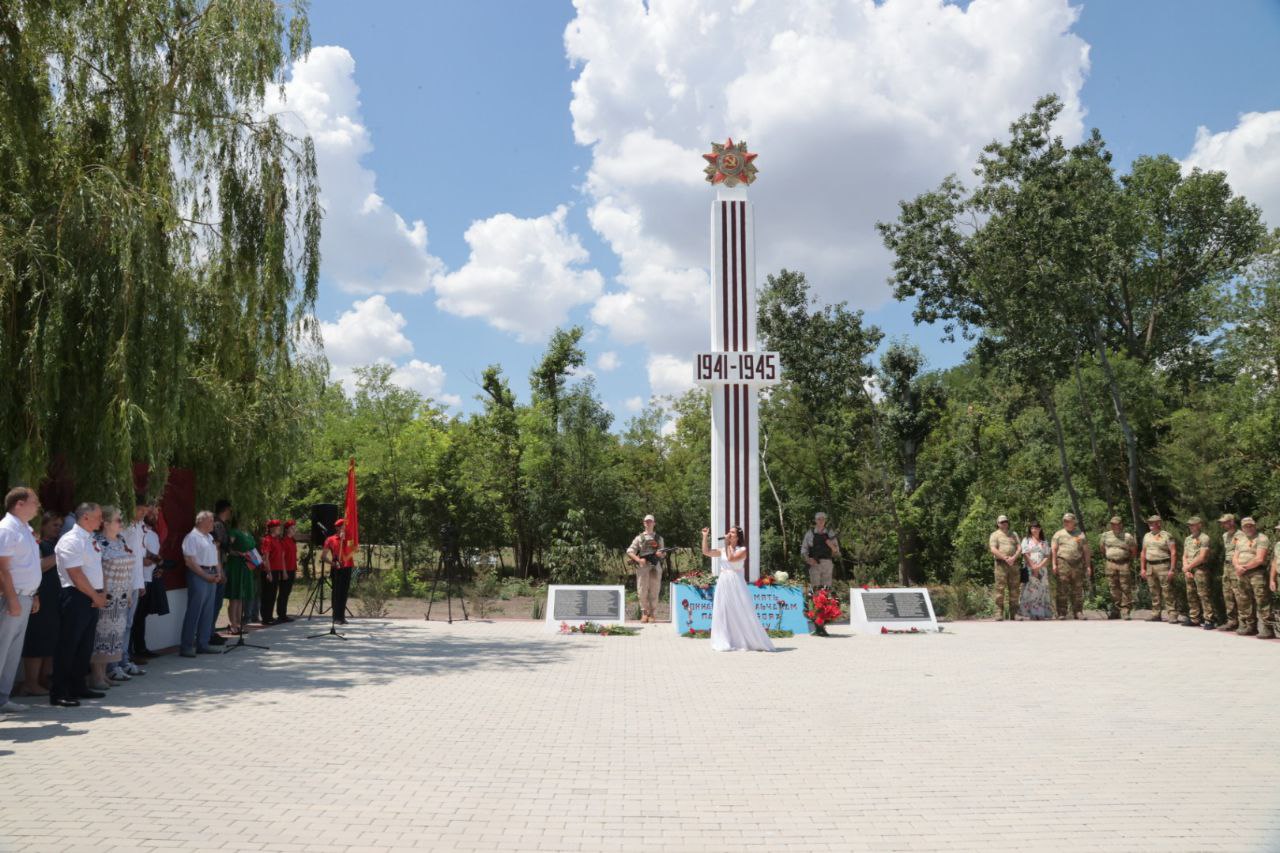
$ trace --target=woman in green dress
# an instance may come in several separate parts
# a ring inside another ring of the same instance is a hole
[[[256,585],[256,580],[253,569],[251,553],[257,545],[252,535],[238,528],[231,528],[229,535],[229,548],[225,563],[227,577],[225,595],[228,605],[230,627],[233,634],[241,634],[245,627],[243,619],[245,603],[253,597]]]

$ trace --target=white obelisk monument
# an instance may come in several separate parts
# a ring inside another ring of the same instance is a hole
[[[757,344],[754,235],[754,214],[745,189],[756,177],[755,154],[747,152],[746,142],[713,143],[713,152],[702,156],[708,161],[706,178],[718,190],[711,212],[710,256],[711,318],[711,351],[697,354],[694,365],[695,381],[710,388],[712,398],[711,465],[711,526],[713,539],[722,535],[732,526],[742,527],[748,551],[745,574],[749,581],[757,579],[761,571],[760,556],[758,387],[779,383],[782,369],[776,353],[759,351]]]

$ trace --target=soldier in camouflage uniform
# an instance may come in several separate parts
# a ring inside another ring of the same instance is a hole
[[[1106,575],[1109,585],[1112,602],[1111,610],[1108,615],[1110,619],[1122,618],[1126,620],[1131,619],[1132,603],[1132,563],[1137,551],[1137,543],[1132,534],[1124,531],[1122,518],[1114,515],[1110,520],[1110,529],[1102,534],[1100,542],[1106,563]]]
[[[1239,624],[1237,616],[1238,610],[1238,585],[1234,567],[1233,557],[1237,539],[1241,534],[1237,528],[1235,515],[1229,513],[1221,516],[1219,522],[1223,532],[1222,536],[1224,561],[1222,579],[1222,590],[1225,608],[1223,623],[1218,630],[1236,630]]]
[[[1077,518],[1071,512],[1063,515],[1063,528],[1054,534],[1051,541],[1052,570],[1057,580],[1055,594],[1058,619],[1067,619],[1069,609],[1072,619],[1083,618],[1083,582],[1085,571],[1092,577],[1091,550],[1083,532],[1076,529]]]
[[[1203,522],[1197,515],[1187,520],[1190,531],[1184,542],[1182,565],[1190,615],[1190,626],[1212,630],[1215,626],[1213,619],[1211,576],[1208,561],[1210,554],[1210,538],[1202,532]]]
[[[1233,557],[1240,593],[1238,635],[1256,635],[1263,639],[1270,639],[1274,637],[1271,621],[1270,591],[1265,567],[1270,557],[1271,544],[1269,538],[1258,530],[1253,518],[1247,517],[1241,520],[1242,535],[1237,540]]]
[[[636,536],[627,550],[627,556],[636,564],[637,582],[637,591],[642,613],[641,622],[651,623],[656,621],[656,613],[661,585],[662,567],[659,559],[660,553],[664,548],[663,538],[656,532],[654,515],[649,514],[643,518],[644,531]]]
[[[1272,552],[1272,559],[1270,571],[1269,584],[1270,591],[1273,597],[1278,590],[1277,585],[1280,580],[1280,548],[1273,547]],[[1280,632],[1280,617],[1278,617],[1273,605],[1272,614],[1272,634]],[[1280,522],[1275,527],[1277,534],[1277,540],[1280,540]]]
[[[989,537],[988,548],[994,559],[995,594],[997,611],[997,621],[1003,621],[1005,617],[1005,601],[1007,592],[1009,617],[1016,620],[1019,606],[1021,583],[1018,562],[1020,554],[1020,541],[1017,535],[1010,531],[1010,523],[1007,515],[1000,515],[997,520],[997,528]]]
[[[1168,621],[1174,624],[1179,622],[1179,608],[1176,595],[1174,563],[1177,555],[1176,542],[1172,534],[1162,529],[1162,518],[1156,514],[1146,519],[1150,530],[1143,538],[1141,558],[1141,575],[1147,582],[1151,594],[1153,614],[1147,621],[1162,621],[1164,609],[1168,611]]]

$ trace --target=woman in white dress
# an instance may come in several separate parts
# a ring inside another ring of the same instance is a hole
[[[708,544],[709,528],[702,529],[702,553],[713,559],[713,575],[718,577],[713,597],[712,623],[710,640],[712,649],[718,651],[744,650],[775,651],[774,646],[756,615],[752,597],[742,574],[747,550],[739,545],[743,538],[741,530],[735,526],[726,533],[724,549],[709,549]]]

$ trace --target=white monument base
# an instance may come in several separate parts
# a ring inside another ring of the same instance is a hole
[[[938,632],[939,628],[927,588],[890,588],[862,589],[854,587],[850,591],[851,627],[860,634],[883,634],[925,632]]]

